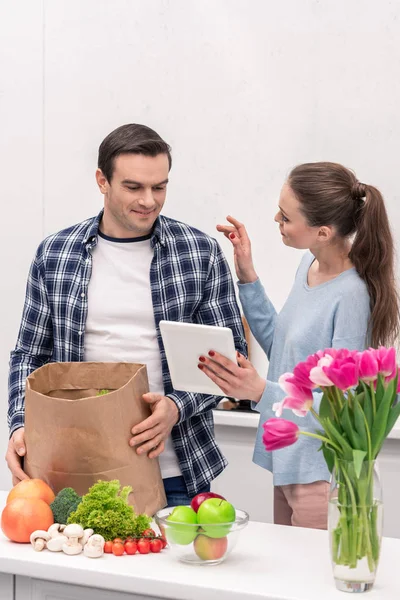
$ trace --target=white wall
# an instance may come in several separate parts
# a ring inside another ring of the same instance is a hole
[[[165,214],[185,220],[211,234],[229,212],[245,222],[253,239],[256,266],[278,308],[289,291],[299,256],[297,252],[283,247],[273,219],[280,187],[289,169],[296,163],[315,160],[337,160],[355,169],[361,181],[377,185],[385,193],[395,234],[400,232],[398,161],[400,86],[400,2],[363,0],[131,0],[1,0],[0,9],[0,159],[3,225],[0,239],[3,270],[0,369],[4,415],[6,410],[7,357],[15,342],[21,311],[27,270],[35,248],[43,236],[96,213],[102,204],[94,182],[97,148],[104,136],[122,123],[141,122],[153,127],[172,145],[174,162]],[[0,470],[0,488],[9,482],[5,464]],[[1,420],[0,438],[5,449],[8,432]],[[255,363],[263,370],[266,361],[256,352]],[[231,262],[229,242],[220,240]]]

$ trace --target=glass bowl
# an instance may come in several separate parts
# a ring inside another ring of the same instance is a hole
[[[155,514],[154,519],[163,535],[167,541],[173,555],[182,562],[199,565],[216,565],[224,561],[233,549],[237,541],[241,530],[245,528],[249,520],[249,516],[245,511],[237,510],[235,521],[228,523],[206,524],[199,523],[195,524],[180,523],[167,520],[174,507],[166,507]]]

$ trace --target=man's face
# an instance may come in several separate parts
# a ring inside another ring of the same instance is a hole
[[[149,234],[165,202],[168,179],[169,165],[167,154],[162,153],[154,157],[137,154],[121,154],[114,161],[114,170],[110,183],[99,168],[96,173],[96,177],[100,190],[104,195],[104,210],[103,225],[105,232],[114,237],[139,237]]]

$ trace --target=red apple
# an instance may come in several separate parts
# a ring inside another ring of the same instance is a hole
[[[200,534],[202,535],[198,535],[194,542],[194,549],[198,557],[203,560],[218,560],[224,556],[227,550],[228,542],[227,537],[220,538],[216,539],[214,538],[210,538],[205,535]]]
[[[192,499],[191,504],[191,508],[197,513],[198,510],[201,504],[206,500],[212,498],[218,498],[224,500],[226,499],[220,495],[216,493],[210,492],[204,492],[198,494]]]

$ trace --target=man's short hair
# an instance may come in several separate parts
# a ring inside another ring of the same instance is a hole
[[[170,169],[172,164],[171,149],[169,145],[153,130],[145,125],[137,124],[127,124],[119,127],[113,131],[104,139],[99,148],[98,161],[98,167],[103,173],[107,180],[110,182],[114,171],[114,159],[121,154],[140,154],[154,157],[160,154],[167,154]]]

